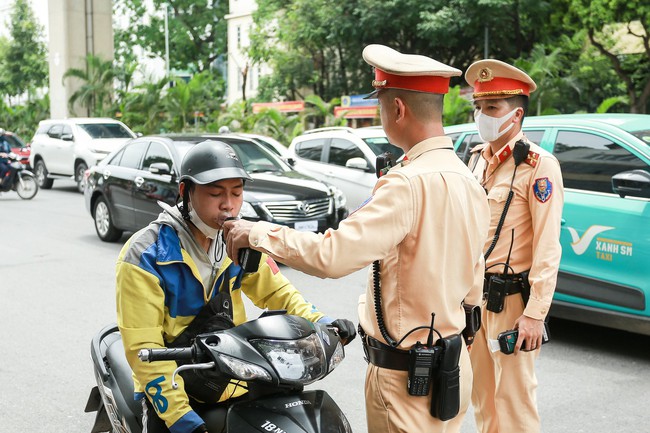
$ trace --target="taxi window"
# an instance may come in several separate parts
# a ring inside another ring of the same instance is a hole
[[[624,148],[611,140],[602,136],[587,132],[569,131],[560,131],[557,136],[554,153],[560,163],[565,187],[605,193],[612,193],[612,176],[621,172],[638,169],[650,171],[647,164]]]
[[[457,154],[462,161],[466,164],[468,163],[471,157],[470,151],[477,145],[483,143],[483,142],[477,133],[466,135],[456,151]]]

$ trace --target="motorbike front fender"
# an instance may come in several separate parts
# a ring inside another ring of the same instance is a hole
[[[249,433],[266,432],[291,433],[352,433],[351,428],[347,419],[341,410],[331,397],[324,390],[315,390],[272,396],[265,398],[239,402],[232,405],[229,409],[227,417],[227,432]]]

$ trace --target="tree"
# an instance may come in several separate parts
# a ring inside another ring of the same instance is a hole
[[[2,74],[4,91],[11,96],[20,96],[27,92],[28,100],[32,99],[35,90],[46,86],[48,74],[48,70],[42,26],[38,24],[27,0],[16,0],[10,19],[10,34],[11,38],[6,49]]]
[[[191,0],[116,0],[114,6],[120,15],[124,17],[124,22],[115,31],[116,58],[129,60],[133,58],[133,47],[140,46],[150,55],[165,59],[165,10],[168,10],[169,49],[171,68],[196,72],[207,70],[218,56],[227,52],[227,26],[224,17],[228,12],[228,0],[216,0],[201,2],[195,2]]]
[[[255,61],[269,62],[275,73],[267,82],[264,93],[290,97],[303,97],[306,89],[326,100],[346,94],[370,92],[371,69],[361,58],[363,47],[371,43],[381,43],[403,52],[426,55],[463,70],[473,61],[483,56],[485,28],[489,29],[490,45],[489,56],[506,60],[528,53],[536,42],[545,37],[546,33],[557,34],[559,23],[545,24],[553,11],[548,1],[516,0],[440,0],[351,0],[344,2],[333,2],[326,0],[258,0],[258,10],[253,14],[256,26],[249,55]],[[455,78],[451,85],[462,84],[462,78]],[[554,8],[562,10],[561,2]]]
[[[72,107],[77,101],[83,106],[87,107],[89,114],[96,117],[110,116],[114,117],[114,90],[115,80],[118,73],[111,60],[104,60],[97,56],[90,54],[85,59],[86,65],[85,69],[72,68],[66,71],[63,76],[64,81],[70,78],[76,78],[82,82],[81,86],[70,97],[68,103],[71,112],[74,112]]]
[[[650,96],[650,3],[643,0],[572,0],[570,6],[570,12],[565,18],[566,23],[577,29],[585,28],[590,42],[600,53],[607,58],[620,80],[624,83],[632,113],[648,113],[648,104]],[[630,52],[620,47],[626,37],[628,42],[637,42],[639,46],[638,53]]]

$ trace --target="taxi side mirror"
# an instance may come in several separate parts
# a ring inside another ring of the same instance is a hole
[[[355,157],[346,161],[346,165],[345,163],[346,168],[359,169],[357,170],[367,171],[371,171],[371,169],[365,159],[360,157]]]
[[[631,170],[615,174],[611,179],[613,192],[619,194],[619,196],[623,198],[627,196],[646,198],[650,198],[650,172],[639,169],[637,170]]]

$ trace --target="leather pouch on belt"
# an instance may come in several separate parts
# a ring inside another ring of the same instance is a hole
[[[434,371],[433,389],[431,405],[431,415],[443,421],[449,420],[453,418],[458,414],[460,405],[459,359],[462,346],[461,335],[454,335],[446,338],[439,339],[436,344],[442,347],[443,351],[438,369]]]

